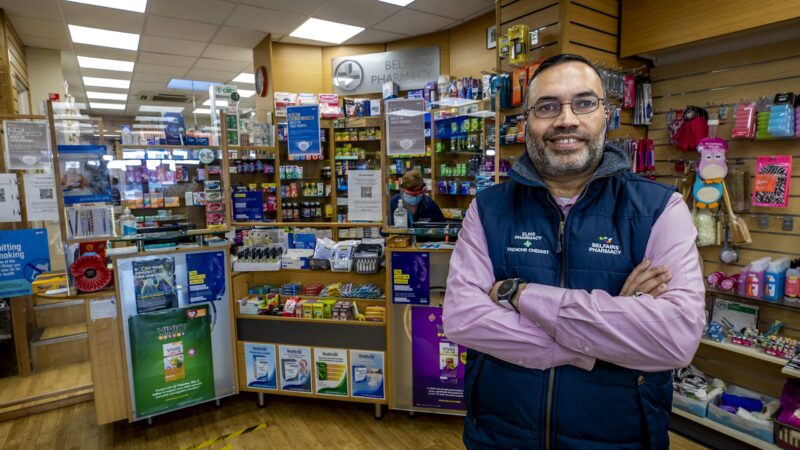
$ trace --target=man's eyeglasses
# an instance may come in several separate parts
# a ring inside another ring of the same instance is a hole
[[[543,100],[538,102],[526,111],[526,118],[532,110],[535,117],[542,119],[547,119],[554,118],[560,115],[562,106],[565,105],[570,105],[572,112],[576,115],[582,115],[591,113],[597,110],[601,102],[605,100],[593,95],[587,96],[579,96],[574,98],[568,103],[562,103],[557,100]]]

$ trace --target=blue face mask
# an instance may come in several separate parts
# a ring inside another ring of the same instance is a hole
[[[403,192],[401,195],[404,204],[406,204],[410,206],[415,206],[419,204],[422,199],[423,195],[413,196]]]

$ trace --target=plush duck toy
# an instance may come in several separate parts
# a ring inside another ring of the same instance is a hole
[[[727,144],[723,139],[715,138],[705,138],[699,142],[697,149],[700,154],[700,160],[697,167],[697,175],[693,189],[693,194],[698,208],[706,208],[715,209],[719,207],[720,200],[723,194],[722,180],[724,179],[728,171],[726,158],[727,148]]]

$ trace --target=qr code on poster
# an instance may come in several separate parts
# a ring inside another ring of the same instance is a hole
[[[6,202],[5,188],[0,188],[0,202]]]
[[[52,187],[47,189],[40,189],[40,200],[52,200],[53,198],[53,191]]]
[[[361,198],[372,198],[372,186],[362,186],[361,189]]]

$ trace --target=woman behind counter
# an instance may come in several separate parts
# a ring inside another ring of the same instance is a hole
[[[425,194],[426,188],[422,175],[418,169],[412,169],[404,174],[401,181],[402,185],[401,193],[396,195],[391,198],[388,214],[388,222],[390,226],[394,226],[394,219],[393,214],[398,205],[399,200],[402,200],[404,206],[409,214],[408,226],[412,228],[416,222],[445,222],[445,219],[439,207],[436,203],[429,195]]]

